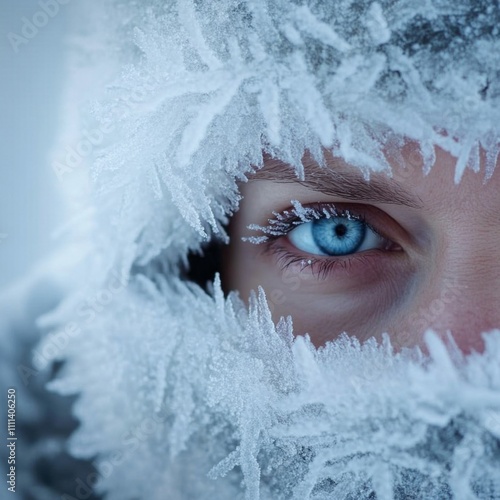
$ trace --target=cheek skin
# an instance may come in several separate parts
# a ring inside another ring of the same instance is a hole
[[[292,315],[295,333],[300,335],[308,333],[315,346],[319,347],[328,341],[334,340],[343,332],[356,336],[359,340],[365,340],[383,325],[387,316],[391,314],[394,303],[394,297],[389,290],[375,286],[363,293],[351,293],[332,295],[309,294],[300,290],[295,293],[289,294],[283,293],[282,303],[274,305],[273,316],[275,320],[282,316]]]

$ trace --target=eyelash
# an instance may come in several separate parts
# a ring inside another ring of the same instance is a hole
[[[294,264],[304,263],[303,268],[309,267],[313,275],[320,279],[324,279],[337,268],[341,267],[348,270],[356,263],[367,264],[368,258],[365,256],[353,254],[352,256],[344,257],[340,258],[336,257],[318,258],[308,260],[303,257],[299,257],[295,254],[285,249],[274,240],[265,248],[263,253],[267,253],[276,256],[281,271],[284,271]]]
[[[276,257],[281,270],[284,271],[292,265],[301,263],[304,268],[309,267],[312,274],[316,275],[318,279],[327,277],[331,273],[339,266],[349,270],[355,263],[368,265],[369,258],[361,253],[338,257],[317,257],[309,259],[287,250],[279,240],[301,224],[313,221],[321,218],[339,216],[357,220],[361,222],[391,245],[395,244],[366,220],[364,215],[350,209],[342,209],[331,203],[316,203],[303,206],[297,200],[292,200],[293,209],[280,212],[272,212],[276,219],[268,219],[269,225],[261,226],[255,224],[249,225],[248,229],[259,231],[264,235],[243,238],[243,240],[256,244],[265,244],[263,253],[268,253]]]

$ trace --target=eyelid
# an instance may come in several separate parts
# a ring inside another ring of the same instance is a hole
[[[312,208],[316,209],[316,211],[325,214],[325,208],[329,209],[334,208],[335,212],[334,214],[330,214],[331,217],[344,217],[351,220],[357,220],[361,222],[378,235],[386,239],[390,239],[383,234],[366,219],[365,214],[360,214],[348,208],[346,209],[339,207],[339,204],[322,204],[319,208],[314,205],[321,205],[319,204],[314,204],[312,205],[306,205],[307,208]],[[296,217],[294,218],[291,217],[289,220],[290,223],[296,226],[306,223],[306,221],[302,220],[298,221]],[[311,222],[317,218],[311,218],[307,222]],[[296,225],[295,222],[299,222]]]
[[[244,240],[254,243],[261,243],[268,240],[273,240],[285,235],[300,224],[314,220],[319,217],[304,218],[297,214],[297,205],[301,208],[313,211],[319,214],[325,213],[325,210],[335,211],[338,215],[347,215],[361,221],[377,234],[383,238],[388,240],[404,248],[410,245],[412,238],[392,217],[382,210],[371,205],[355,203],[338,202],[316,202],[302,205],[296,201],[293,207],[289,207],[281,212],[273,212],[275,219],[268,219],[268,226],[262,226],[254,224],[248,226],[249,229],[259,231],[261,236],[246,237]],[[332,211],[332,216],[335,215]]]
[[[269,254],[275,257],[280,270],[284,271],[291,266],[300,265],[300,273],[310,269],[310,273],[318,279],[324,279],[328,277],[330,273],[340,270],[349,275],[353,270],[362,268],[366,271],[368,265],[373,264],[373,257],[369,257],[363,252],[345,256],[335,257],[312,256],[309,258],[305,256],[300,256],[296,251],[291,251],[285,247],[279,239],[275,239],[265,246],[262,254]]]

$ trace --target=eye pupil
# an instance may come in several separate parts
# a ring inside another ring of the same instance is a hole
[[[327,255],[336,256],[347,255],[356,252],[363,242],[366,234],[366,225],[361,221],[353,219],[347,219],[344,217],[333,217],[314,221],[312,225],[312,234],[315,244]]]
[[[347,232],[347,227],[343,224],[337,224],[334,229],[336,236],[341,237],[345,236],[345,235]]]

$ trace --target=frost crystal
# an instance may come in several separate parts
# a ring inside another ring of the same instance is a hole
[[[83,424],[72,439],[72,451],[78,457],[98,457],[97,463],[102,473],[99,487],[110,499],[163,498],[168,491],[172,498],[265,499],[372,498],[373,491],[379,499],[440,498],[497,498],[500,493],[497,470],[500,466],[500,368],[495,361],[500,354],[500,331],[486,336],[486,353],[454,361],[440,340],[429,331],[427,338],[430,356],[427,360],[417,350],[395,354],[387,338],[380,346],[373,339],[363,345],[345,336],[317,351],[305,336],[293,339],[291,321],[273,324],[263,291],[252,299],[249,311],[234,295],[225,300],[217,282],[212,299],[202,290],[178,281],[153,283],[139,275],[115,300],[113,308],[83,326],[78,338],[65,349],[69,361],[60,379],[52,383],[52,388],[64,393],[82,392],[74,411]]]
[[[189,251],[196,251],[210,238],[226,239],[224,227],[240,201],[237,183],[263,164],[264,155],[284,161],[303,179],[302,157],[307,150],[320,164],[325,147],[366,174],[391,168],[383,149],[389,144],[402,145],[405,138],[418,141],[425,173],[433,167],[436,146],[457,156],[456,182],[467,168],[478,170],[482,158],[489,178],[498,159],[500,130],[500,10],[496,2],[463,0],[296,1],[292,0],[177,0],[106,0],[75,3],[76,30],[70,103],[81,97],[81,129],[102,133],[86,159],[92,190],[88,201],[93,245],[83,285],[39,324],[57,335],[73,324],[71,339],[52,356],[66,361],[51,388],[65,394],[80,394],[73,410],[82,423],[70,442],[74,456],[96,459],[101,475],[99,486],[108,499],[363,499],[500,498],[500,332],[489,333],[485,353],[455,360],[436,337],[428,335],[429,359],[418,352],[394,353],[389,342],[361,344],[345,336],[317,351],[306,337],[293,337],[290,318],[273,324],[263,291],[253,297],[249,309],[234,295],[225,298],[217,281],[209,294],[181,276]],[[312,217],[298,203],[296,217]],[[106,291],[107,307],[97,306]],[[49,335],[40,348],[52,343]]]
[[[426,173],[433,166],[436,145],[457,156],[456,182],[467,167],[478,169],[481,155],[484,159],[486,178],[492,174],[499,153],[500,71],[500,8],[486,1],[472,2],[468,0],[418,3],[410,0],[311,2],[253,0],[216,2],[184,0],[173,2],[150,0],[139,3],[126,0],[107,0],[75,6],[79,27],[87,17],[90,27],[80,35],[80,49],[75,58],[72,102],[83,96],[83,121],[87,130],[104,128],[105,137],[88,158],[97,187],[93,203],[100,212],[101,245],[107,256],[107,268],[119,259],[125,268],[139,260],[145,264],[161,254],[176,265],[178,259],[215,233],[224,239],[223,226],[238,204],[236,181],[263,164],[263,153],[289,164],[303,177],[302,155],[306,149],[321,163],[323,146],[368,174],[370,170],[391,170],[383,148],[406,138],[419,142]]]

